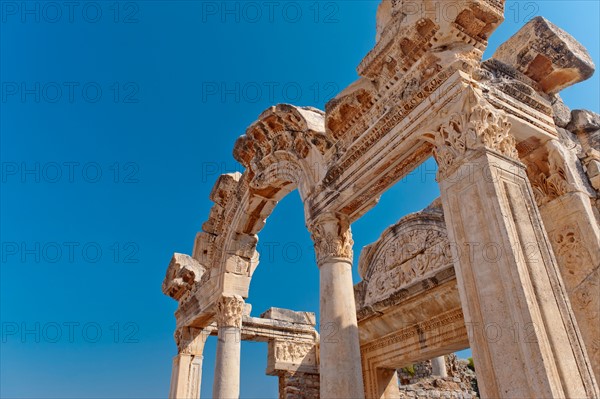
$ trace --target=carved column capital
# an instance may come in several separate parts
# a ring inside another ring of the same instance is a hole
[[[326,212],[319,215],[308,223],[308,227],[311,233],[315,248],[317,263],[320,267],[324,263],[333,258],[345,260],[352,264],[353,254],[352,247],[354,243],[352,237],[349,220],[347,215],[339,214],[332,212]]]
[[[177,346],[179,354],[186,354],[199,356],[203,355],[203,351],[206,340],[210,333],[203,329],[190,327],[181,327],[176,330],[174,336]]]
[[[468,155],[474,151],[489,150],[519,161],[515,137],[510,132],[511,124],[503,111],[496,109],[486,101],[477,97],[474,93],[470,93],[464,110],[454,113],[435,131],[431,135],[429,140],[434,146],[434,156],[438,164],[438,180],[443,179],[452,173]]]
[[[244,299],[238,295],[225,295],[221,297],[217,303],[216,318],[218,327],[232,327],[241,328],[242,324],[242,318],[244,307]]]
[[[551,140],[530,154],[524,162],[527,166],[526,171],[531,184],[537,205],[541,206],[568,193],[578,191],[577,186],[567,164],[567,156],[563,147],[557,140]]]

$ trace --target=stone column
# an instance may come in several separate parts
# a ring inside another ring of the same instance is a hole
[[[315,246],[317,261],[320,271],[320,385],[321,399],[340,398],[364,398],[359,339],[352,278],[353,241],[347,216],[327,212],[312,220],[309,226]]]
[[[568,398],[598,398],[598,389],[564,285],[523,165],[518,160],[514,137],[509,133],[510,125],[505,115],[491,106],[473,89],[467,88],[469,95],[462,111],[451,115],[435,134],[435,156],[439,166],[438,178],[449,238],[457,251],[453,254],[458,284],[482,397],[522,398],[529,397]]]
[[[445,377],[449,376],[448,375],[447,371],[446,366],[445,356],[441,356],[434,358],[431,360],[432,364],[432,374],[436,376]]]
[[[209,335],[205,330],[186,327],[176,330],[175,337],[179,353],[173,359],[173,364],[169,399],[200,399],[200,393],[202,371],[203,351],[206,340]]]
[[[244,301],[242,297],[237,295],[231,296],[222,296],[217,304],[217,310],[216,314],[218,333],[218,339],[213,390],[213,398],[218,399],[235,399],[239,398],[240,393],[239,389],[240,385],[240,362],[242,318],[244,306]]]
[[[524,161],[527,166],[527,171],[539,209],[559,266],[576,319],[595,373],[596,381],[600,380],[600,228],[595,217],[591,197],[595,194],[586,186],[577,170],[578,169],[576,154],[568,150],[558,140],[551,140],[531,153]]]

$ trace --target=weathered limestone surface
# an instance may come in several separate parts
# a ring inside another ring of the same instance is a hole
[[[213,398],[218,399],[238,398],[240,394],[239,390],[240,382],[240,362],[242,318],[244,307],[244,300],[239,296],[235,295],[233,296],[223,296],[217,304],[217,319],[218,337],[213,389]]]
[[[512,160],[516,155],[514,138],[510,140],[510,125],[502,115],[489,110],[482,113],[470,114],[469,125],[459,127],[463,133],[471,129],[482,139],[481,144],[465,149],[448,140],[438,151],[444,150],[443,155],[450,154],[452,162],[440,163],[442,202],[451,240],[464,250],[481,246],[455,262],[466,322],[479,327],[474,331],[471,345],[477,368],[480,372],[480,386],[483,394],[495,397],[584,397],[596,394],[597,387],[563,284],[522,165]],[[486,335],[486,328],[491,325],[499,331],[492,343]],[[525,365],[525,373],[518,375],[508,368],[511,363],[514,367]],[[494,255],[486,255],[485,246],[495,247]],[[438,132],[446,137],[443,125]],[[477,110],[482,105],[474,105],[472,110]],[[522,303],[527,303],[529,308],[522,308]],[[515,329],[515,336],[510,334],[511,329]]]
[[[192,256],[174,254],[162,291],[179,302],[175,317],[179,354],[174,361],[171,397],[194,396],[199,383],[202,350],[181,342],[195,342],[199,332],[219,335],[214,397],[239,397],[239,340],[250,339],[269,342],[269,373],[280,377],[282,396],[314,392],[316,374],[320,373],[321,398],[398,398],[396,370],[410,363],[428,359],[471,346],[483,397],[599,397],[598,388],[598,227],[600,219],[600,126],[597,115],[582,111],[569,112],[557,92],[592,75],[595,66],[583,46],[543,18],[535,18],[497,50],[492,60],[481,61],[489,37],[503,20],[504,0],[473,0],[456,3],[452,16],[442,13],[446,0],[417,0],[412,2],[383,1],[377,13],[377,42],[358,67],[359,78],[326,105],[326,111],[283,104],[266,109],[235,143],[233,154],[246,171],[220,176],[210,194],[213,206],[194,243]],[[314,316],[274,309],[255,319],[244,304],[259,257],[256,247],[259,233],[280,199],[297,188],[303,202],[306,224],[312,235],[320,274],[320,344],[314,328]],[[380,195],[431,156],[437,160],[443,214],[439,203],[400,222],[363,251],[358,267],[363,280],[353,289],[352,275],[353,247],[350,225],[377,204]]]
[[[567,127],[567,129],[576,134],[581,144],[582,150],[579,156],[585,168],[586,173],[593,187],[600,192],[600,115],[584,110],[576,110],[572,112],[572,117],[571,121]]]
[[[500,46],[493,55],[494,58],[516,68],[539,84],[545,93],[555,93],[569,86],[587,79],[592,76],[595,68],[594,64],[586,49],[570,35],[542,17],[535,17],[530,21],[514,36]]]
[[[377,241],[363,249],[359,262],[359,271],[364,280],[355,286],[366,397],[395,398],[399,396],[395,370],[417,361],[425,360],[468,347],[468,337],[464,322],[452,260],[452,249],[447,236],[443,215],[439,201],[435,201],[430,207],[421,212],[406,216],[385,231]]]
[[[358,399],[364,397],[356,308],[353,292],[352,273],[353,242],[348,219],[344,216],[333,214],[323,214],[312,221],[309,227],[312,233],[320,274],[320,324],[322,337],[320,345],[320,394],[322,399],[345,397]]]
[[[597,341],[600,335],[600,227],[595,216],[593,202],[598,196],[588,183],[585,174],[579,172],[582,167],[576,153],[568,150],[563,143],[553,139],[523,159],[527,166],[527,171],[541,215],[564,281],[570,301],[598,381],[600,377],[600,349]]]

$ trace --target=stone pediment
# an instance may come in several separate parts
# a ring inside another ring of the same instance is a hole
[[[367,307],[395,296],[400,292],[418,283],[426,280],[442,270],[453,267],[451,253],[441,208],[433,206],[422,211],[402,218],[398,223],[386,229],[376,242],[365,247],[361,253],[359,261],[359,273],[364,280],[357,285],[357,309]]]

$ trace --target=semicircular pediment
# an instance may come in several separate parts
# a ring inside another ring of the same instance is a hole
[[[430,207],[420,212],[409,215],[403,218],[397,223],[386,230],[376,242],[364,248],[359,259],[359,272],[363,279],[364,299],[363,304],[367,306],[381,301],[406,288],[435,274],[441,270],[453,266],[448,238],[442,210],[438,207]]]

